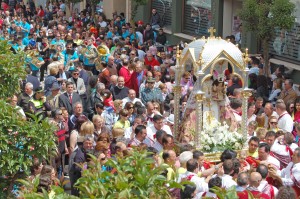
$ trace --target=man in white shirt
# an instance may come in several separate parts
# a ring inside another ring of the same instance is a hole
[[[164,117],[160,115],[156,114],[153,118],[153,125],[149,127],[147,127],[147,137],[144,142],[148,147],[153,146],[156,140],[156,132],[159,130],[164,130],[167,134],[172,135],[172,133],[170,127],[164,124]]]
[[[186,167],[187,171],[185,173],[181,174],[180,175],[178,180],[179,182],[187,180],[188,181],[193,182],[196,186],[196,197],[194,198],[201,198],[202,194],[209,191],[207,181],[212,177],[204,178],[199,178],[197,174],[199,169],[197,160],[193,159],[191,159],[186,162]]]
[[[129,139],[129,140],[133,138],[135,133],[135,128],[139,125],[144,125],[146,121],[144,117],[141,115],[137,115],[134,120],[134,122],[133,126],[126,128],[124,134],[124,138]]]
[[[232,178],[231,174],[235,173],[234,172],[234,165],[232,160],[230,159],[228,159],[223,162],[223,173],[219,171],[222,170],[222,168],[219,168],[218,174],[213,176],[214,177],[218,176],[219,177],[222,179],[222,187],[226,189],[228,189],[233,186],[237,186],[237,184]]]
[[[262,165],[264,163],[268,165],[270,164],[274,166],[277,170],[280,168],[280,164],[279,160],[278,160],[270,155],[270,146],[266,143],[262,143],[259,145],[258,156],[258,157],[261,162]]]
[[[290,161],[291,163],[291,160],[293,152],[298,146],[293,146],[297,144],[291,142],[293,142],[294,141],[293,136],[291,133],[287,133],[283,136],[276,138],[276,135],[274,131],[268,131],[265,137],[266,142],[268,143],[271,148],[271,152],[270,154],[274,157],[279,160],[281,167],[281,168],[285,168]],[[294,149],[294,150],[289,146],[291,145]]]
[[[144,125],[139,125],[135,128],[134,132],[135,130],[135,135],[133,139],[132,138],[128,144],[128,147],[138,147],[145,139],[147,135],[146,128]]]
[[[153,148],[154,148],[159,152],[157,153],[161,153],[163,150],[162,138],[166,135],[166,132],[163,130],[158,130],[156,133],[156,140],[154,144],[153,143]]]
[[[241,124],[242,120],[242,115],[241,117],[242,109],[242,101],[239,99],[233,99],[230,104],[230,106],[232,109],[233,114],[235,119],[238,124]]]
[[[132,102],[134,105],[136,102],[140,102],[142,105],[143,107],[144,105],[140,99],[138,98],[136,98],[136,94],[135,90],[131,89],[130,89],[128,93],[128,97],[127,97],[122,100],[123,102],[123,108],[124,108],[126,103],[128,102]]]
[[[286,106],[283,100],[280,99],[276,101],[276,105],[275,106],[277,114],[279,115],[278,120],[278,128],[281,129],[286,132],[292,132],[293,128],[293,120],[289,113],[286,110]]]
[[[278,180],[285,186],[291,186],[293,187],[295,191],[299,191],[300,187],[300,148],[297,148],[294,152],[292,159],[292,162],[289,163],[288,166],[280,171],[276,171],[276,169],[272,167],[270,168],[269,173],[270,177],[271,177]]]

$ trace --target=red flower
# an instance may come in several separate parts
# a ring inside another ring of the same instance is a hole
[[[29,150],[32,151],[35,149],[34,146],[30,146]]]

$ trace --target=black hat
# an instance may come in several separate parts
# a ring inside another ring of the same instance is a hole
[[[40,93],[44,92],[44,89],[41,87],[39,87],[35,89],[35,91],[36,93]]]

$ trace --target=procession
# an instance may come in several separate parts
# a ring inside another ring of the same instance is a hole
[[[93,1],[87,1],[86,8],[72,9],[67,1],[47,1],[45,5],[29,0],[28,2],[18,1],[1,1],[0,32],[0,115],[0,198],[164,198],[188,199],[213,198],[234,198],[295,199],[300,197],[300,91],[297,78],[283,65],[271,63],[273,58],[241,46],[244,33],[240,32],[230,36],[219,36],[217,24],[207,24],[204,35],[179,42],[169,42],[167,23],[168,18],[159,14],[161,10],[151,7],[149,20],[130,20],[128,14],[95,10]],[[241,31],[244,25],[240,23],[237,28]],[[194,19],[198,12],[192,12]]]

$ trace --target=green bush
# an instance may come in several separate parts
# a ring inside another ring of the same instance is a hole
[[[146,152],[133,151],[133,153],[129,156],[118,160],[109,159],[106,165],[112,167],[114,172],[108,171],[104,171],[96,157],[92,156],[89,164],[89,168],[84,170],[82,173],[82,177],[77,181],[76,186],[80,191],[80,198],[93,198],[102,199],[117,198],[132,199],[151,198],[155,199],[164,198],[171,198],[168,189],[172,187],[182,188],[182,186],[174,181],[168,182],[165,177],[161,175],[165,168],[161,166],[159,167],[154,167],[154,159],[147,157],[148,153]],[[38,193],[38,197],[35,189],[33,183],[25,181],[22,181],[26,188],[21,195],[25,198],[30,198],[34,197],[38,198],[47,198],[44,193]],[[55,198],[60,198],[64,194],[65,199],[71,197],[63,192],[63,189],[52,185],[52,191],[48,195],[55,195]],[[169,188],[165,185],[169,183]]]

